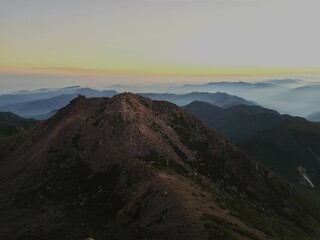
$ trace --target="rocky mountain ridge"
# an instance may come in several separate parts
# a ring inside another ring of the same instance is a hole
[[[4,216],[0,224],[0,234],[1,238],[22,239],[82,239],[89,237],[96,239],[265,239],[280,239],[284,236],[293,239],[309,239],[319,230],[318,208],[297,194],[287,183],[258,164],[216,132],[203,125],[198,119],[171,103],[151,100],[129,93],[125,93],[109,98],[92,98],[78,97],[49,120],[42,122],[38,127],[21,138],[11,140],[11,146],[5,145],[12,150],[1,156],[0,163],[0,191],[4,193],[0,198],[0,215]]]

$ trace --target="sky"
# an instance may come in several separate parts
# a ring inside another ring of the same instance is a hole
[[[10,82],[23,86],[34,76],[48,76],[50,80],[54,75],[62,85],[64,80],[82,76],[84,82],[89,81],[105,84],[142,82],[154,75],[154,81],[172,81],[172,76],[178,76],[180,81],[197,81],[196,79],[203,81],[209,77],[216,79],[229,79],[235,76],[263,76],[267,75],[278,76],[287,75],[300,76],[320,74],[320,33],[319,29],[320,15],[320,1],[316,0],[66,0],[0,0],[0,88],[11,89]],[[52,84],[44,77],[34,84]]]

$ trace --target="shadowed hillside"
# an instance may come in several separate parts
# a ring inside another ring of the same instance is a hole
[[[171,103],[154,101],[127,93],[110,98],[92,98],[78,97],[55,115],[22,138],[13,139],[7,147],[12,149],[0,157],[0,192],[5,193],[0,196],[0,214],[3,218],[0,222],[0,237],[6,239],[83,239],[90,237],[97,239],[292,239],[311,239],[319,230],[320,212],[318,207],[299,196],[286,182],[262,167],[255,161],[247,156],[219,134],[205,126],[197,119]]]
[[[32,128],[34,127],[37,121],[36,121],[32,119],[26,119],[14,114],[10,112],[0,112],[0,138],[3,137],[7,137],[17,133],[19,133]]]
[[[191,113],[200,119],[207,124],[211,128],[215,129],[229,139],[234,142],[238,142],[239,141],[255,135],[257,133],[267,129],[270,129],[281,124],[284,121],[285,117],[280,115],[278,112],[258,106],[254,106],[240,105],[235,106],[224,109],[208,103],[196,101],[182,107],[187,111]]]

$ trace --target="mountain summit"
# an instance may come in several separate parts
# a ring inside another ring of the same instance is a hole
[[[162,101],[154,101],[129,93],[123,93],[110,98],[87,98],[80,96],[72,101],[55,115],[21,138],[12,139],[10,149],[0,158],[0,217],[0,238],[5,239],[110,239],[287,239],[307,239],[317,233],[320,221],[318,208],[300,197],[285,181],[263,168],[216,132],[203,125],[202,122],[173,104]]]

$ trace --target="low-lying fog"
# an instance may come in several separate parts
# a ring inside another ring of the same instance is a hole
[[[28,75],[6,75],[0,74],[0,94],[13,93],[17,94],[34,93],[35,89],[47,88],[48,96],[51,89],[56,89],[54,97],[61,92],[61,94],[66,94],[65,90],[58,88],[63,88],[67,86],[78,85],[93,88],[99,90],[114,90],[118,92],[130,91],[136,93],[165,93],[184,94],[192,92],[208,92],[212,93],[219,92],[225,92],[229,94],[238,96],[255,102],[264,107],[274,109],[283,114],[306,117],[316,112],[320,111],[320,76],[283,78],[268,80],[255,80],[252,76],[246,80],[246,77],[236,78],[226,78],[226,82],[223,77],[174,77],[150,77],[146,76],[140,77],[136,76],[132,77],[126,76],[118,77],[104,77],[64,76]],[[4,102],[0,96],[0,107],[11,103],[9,102]],[[44,89],[39,91],[44,93]]]

